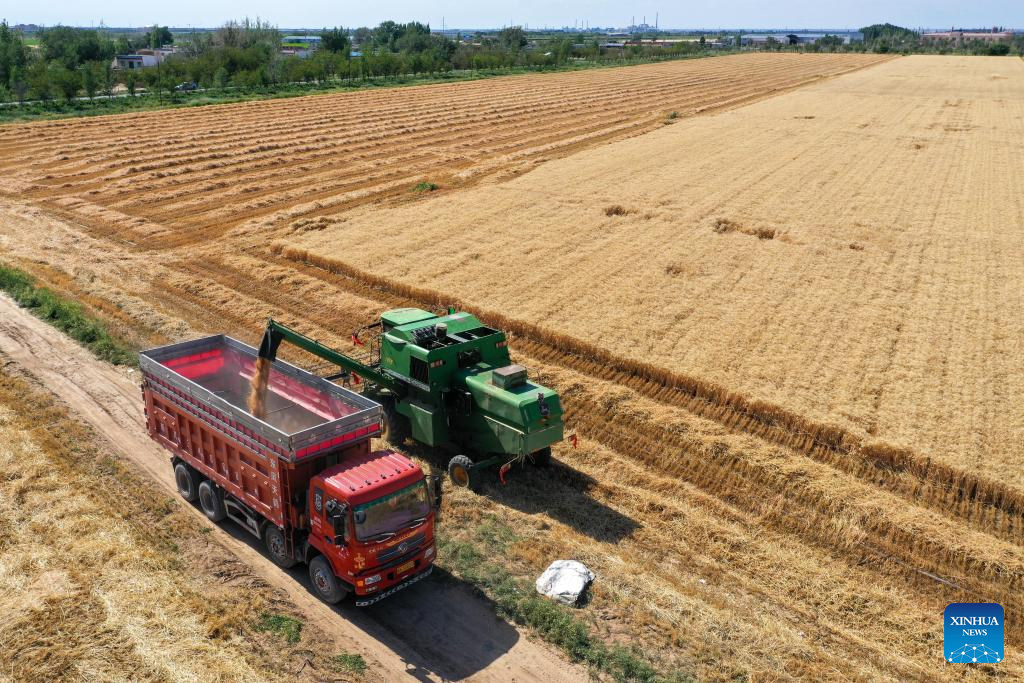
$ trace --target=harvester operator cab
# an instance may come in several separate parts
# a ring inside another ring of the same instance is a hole
[[[382,314],[381,370],[397,379],[408,381],[416,388],[429,393],[450,391],[458,371],[485,366],[496,368],[508,365],[510,360],[505,333],[485,326],[474,316],[467,313],[450,313],[441,317],[419,309],[400,309]]]

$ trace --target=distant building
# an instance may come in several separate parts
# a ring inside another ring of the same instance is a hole
[[[128,54],[124,55],[116,55],[112,65],[114,69],[123,70],[133,70],[156,66],[160,63],[156,56],[139,54]]]
[[[166,47],[154,49],[141,49],[131,54],[116,55],[112,63],[114,69],[132,70],[157,66],[161,63],[169,56],[176,52],[176,48]]]
[[[961,31],[953,30],[942,32],[932,32],[922,34],[922,39],[928,41],[945,40],[959,44],[967,42],[978,41],[989,43],[1012,42],[1015,36],[1014,31],[997,31],[994,29],[991,31]]]
[[[864,33],[857,31],[830,31],[828,32],[780,32],[749,34],[741,34],[741,45],[747,45],[758,46],[767,44],[773,40],[783,45],[796,45],[811,44],[827,36],[834,36],[840,38],[843,44],[849,45],[853,42],[864,42]]]
[[[285,36],[281,39],[283,44],[303,44],[311,46],[319,46],[322,39],[320,35],[292,35],[290,36]]]

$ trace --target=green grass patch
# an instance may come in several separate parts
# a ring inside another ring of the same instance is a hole
[[[363,657],[358,654],[342,653],[333,657],[329,661],[329,666],[333,670],[340,673],[349,673],[361,677],[367,672],[367,665]]]
[[[286,642],[293,645],[299,642],[303,625],[301,621],[290,616],[276,613],[265,612],[260,615],[260,620],[255,627],[261,631],[276,633],[284,638]]]
[[[438,189],[438,185],[434,183],[430,182],[419,182],[414,188],[414,192],[419,193],[432,192]]]
[[[532,582],[513,576],[508,568],[507,547],[518,539],[511,528],[492,515],[487,515],[474,530],[471,539],[455,539],[445,535],[438,538],[438,554],[446,568],[487,595],[494,602],[499,613],[514,622],[533,629],[547,641],[563,650],[573,661],[583,663],[623,683],[654,683],[664,681],[687,681],[692,679],[682,672],[662,674],[636,649],[619,645],[608,646],[593,634],[589,625],[575,614],[573,609],[554,602],[536,593]]]
[[[117,365],[137,366],[137,355],[132,349],[109,333],[103,322],[88,314],[80,303],[65,298],[49,289],[37,285],[32,277],[19,269],[0,266],[0,289],[8,293],[19,305],[80,343],[101,359]]]

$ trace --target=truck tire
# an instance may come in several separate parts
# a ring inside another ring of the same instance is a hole
[[[263,535],[265,545],[269,558],[278,566],[285,569],[293,568],[298,562],[288,554],[286,549],[287,545],[282,531],[272,524],[268,524]]]
[[[219,522],[225,519],[227,514],[223,496],[216,486],[209,480],[204,480],[199,484],[198,491],[198,498],[200,507],[205,515],[213,522]]]
[[[387,398],[382,403],[382,407],[384,419],[384,432],[382,435],[392,446],[399,447],[403,446],[406,440],[410,435],[410,426],[407,418],[396,411],[395,398]]]
[[[534,466],[538,468],[545,468],[551,465],[551,447],[546,447],[527,456],[527,460]]]
[[[309,563],[309,572],[310,580],[313,591],[320,599],[329,604],[336,604],[345,598],[349,591],[343,586],[334,573],[330,564],[323,555],[318,555]]]
[[[479,490],[480,480],[480,473],[475,467],[471,459],[464,455],[456,455],[449,461],[448,468],[449,476],[454,486],[470,489],[474,491]]]
[[[178,491],[182,498],[190,503],[194,503],[198,498],[198,493],[199,477],[193,468],[182,462],[178,462],[174,468],[175,479]]]

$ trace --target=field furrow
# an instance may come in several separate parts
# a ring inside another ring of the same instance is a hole
[[[718,59],[653,65],[631,69],[500,79],[501,98],[494,98],[494,83],[456,84],[304,98],[302,104],[287,100],[107,119],[104,149],[91,144],[100,124],[95,121],[63,122],[0,130],[0,148],[18,153],[0,168],[10,176],[8,188],[38,201],[81,200],[72,211],[102,213],[106,222],[123,213],[118,234],[131,232],[134,219],[166,226],[166,230],[149,227],[138,236],[147,246],[178,247],[215,238],[240,225],[260,230],[301,218],[326,216],[363,204],[399,197],[393,182],[404,177],[411,188],[419,179],[441,180],[448,188],[476,183],[484,178],[524,172],[539,162],[661,127],[671,110],[684,117],[742,103],[879,61],[875,56],[795,55],[777,59],[758,54]]]

